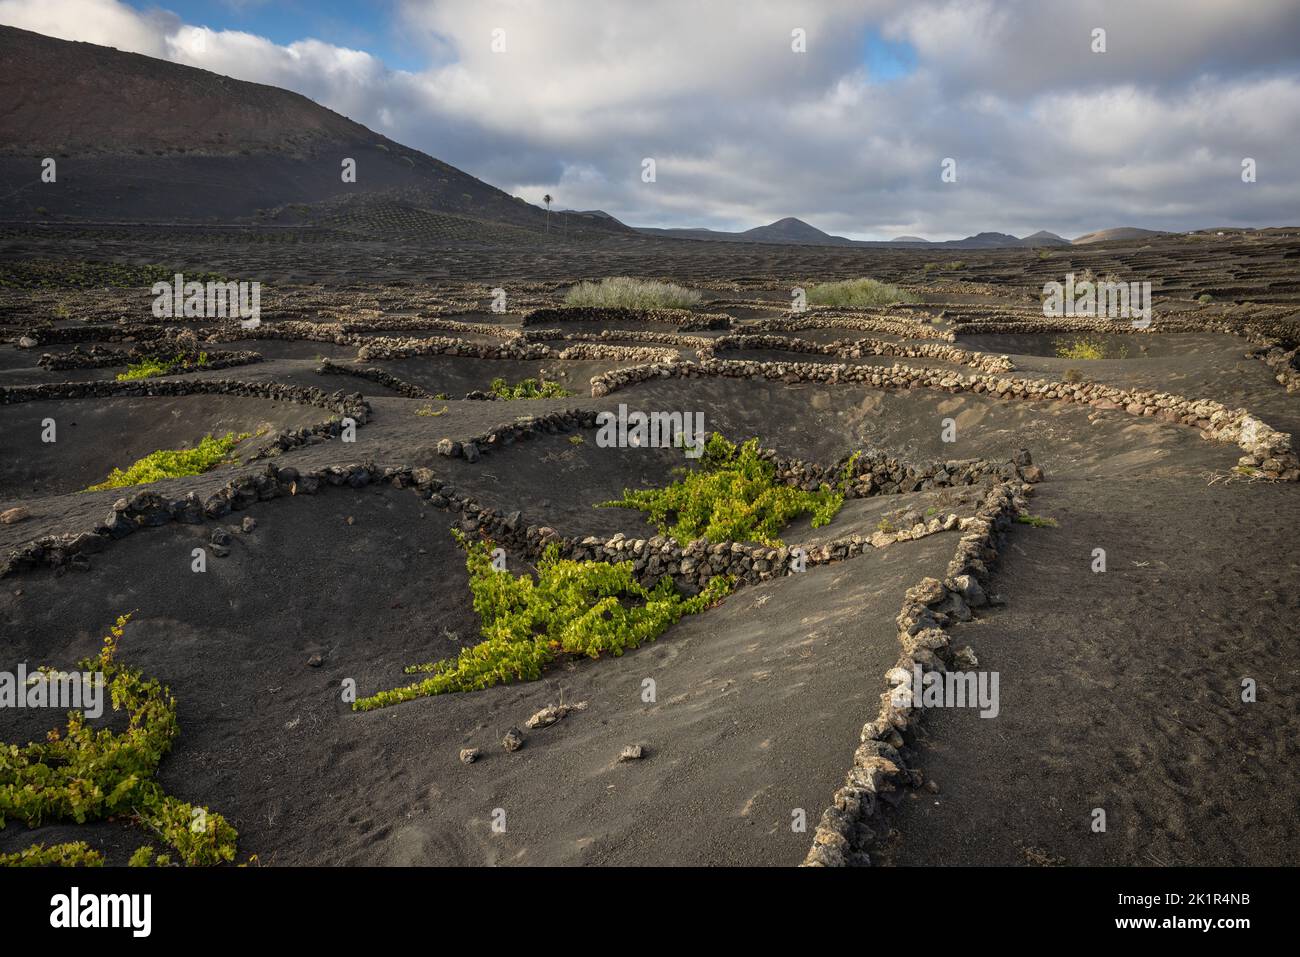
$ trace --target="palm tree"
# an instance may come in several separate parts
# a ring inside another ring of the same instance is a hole
[[[549,219],[550,207],[553,200],[552,196],[549,193],[543,196],[543,201],[547,209],[546,232],[549,233]]]

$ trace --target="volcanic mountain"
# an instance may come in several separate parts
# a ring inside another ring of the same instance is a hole
[[[408,148],[296,93],[103,46],[62,40],[6,26],[0,28],[0,159],[0,178],[8,187],[0,198],[0,219],[42,219],[184,221],[270,217],[273,210],[292,209],[299,220],[314,218],[313,203],[333,212],[340,201],[355,218],[358,206],[449,215],[545,231],[549,214],[419,150]],[[569,214],[566,232],[631,233],[624,225],[606,216]],[[55,182],[42,181],[43,162],[55,160]],[[355,160],[355,182],[343,182],[344,163]]]

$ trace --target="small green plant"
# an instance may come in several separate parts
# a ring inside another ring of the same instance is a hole
[[[1075,368],[1067,368],[1063,374],[1063,381],[1070,384],[1076,384],[1083,381],[1084,377],[1081,371]]]
[[[525,378],[515,385],[509,385],[504,378],[498,377],[492,380],[489,387],[490,393],[501,399],[511,400],[522,399],[562,398],[572,395],[557,382],[543,380],[539,383],[537,379]]]
[[[437,417],[443,415],[448,411],[448,407],[444,406],[439,410],[435,411],[430,403],[416,409],[415,414],[422,417]]]
[[[1097,360],[1109,358],[1127,358],[1128,350],[1126,346],[1122,346],[1108,348],[1104,339],[1099,336],[1078,335],[1076,336],[1059,338],[1054,341],[1054,348],[1056,357],[1075,360]]]
[[[207,434],[193,449],[159,450],[141,458],[124,470],[115,468],[104,482],[89,487],[83,491],[97,491],[151,483],[165,479],[202,474],[227,461],[231,452],[238,443],[249,437],[250,433],[237,434],[230,432],[219,438]]]
[[[878,522],[876,526],[877,531],[887,534],[895,534],[898,530],[891,520],[887,517],[882,517]]]
[[[0,854],[0,867],[103,867],[103,858],[101,853],[91,848],[84,842],[70,842],[47,846],[37,843],[15,853]]]
[[[1198,302],[1204,304],[1213,301],[1212,295],[1208,293],[1202,293],[1198,298]]]
[[[748,441],[738,448],[716,432],[707,441],[697,469],[677,469],[678,479],[662,489],[626,490],[622,499],[601,503],[596,507],[623,507],[645,512],[662,534],[669,534],[682,544],[701,537],[713,542],[732,541],[752,541],[778,547],[782,544],[776,534],[798,515],[811,514],[813,527],[826,526],[842,506],[845,489],[858,455],[854,455],[845,467],[838,489],[824,483],[817,491],[806,491],[776,482],[776,465],[760,456],[757,438]]]
[[[569,444],[578,445],[584,444],[585,441],[583,435],[576,434],[568,437]]]
[[[1036,254],[1038,259],[1043,260],[1047,260],[1052,258],[1053,254],[1049,249],[1039,249]]]
[[[171,860],[170,855],[156,854],[155,849],[149,845],[144,845],[137,849],[131,856],[128,862],[129,867],[163,867],[170,866]]]
[[[428,674],[418,682],[356,700],[353,710],[367,711],[430,695],[480,690],[500,684],[536,680],[558,655],[581,655],[595,659],[606,653],[617,655],[655,639],[683,616],[701,611],[728,595],[732,583],[724,576],[713,577],[698,595],[686,599],[677,593],[668,575],[648,590],[635,580],[632,562],[613,563],[560,559],[557,546],[549,546],[538,564],[536,581],[528,574],[517,576],[496,569],[488,541],[473,542],[455,529],[452,533],[466,550],[473,605],[480,617],[482,641],[453,658],[405,668],[406,674]]]
[[[132,381],[150,378],[203,367],[208,364],[208,353],[202,352],[195,357],[180,355],[167,359],[154,356],[147,357],[136,363],[128,364],[127,371],[116,375],[116,381]]]
[[[1016,522],[1038,528],[1057,527],[1059,523],[1054,518],[1033,515],[1028,513],[1019,513],[1015,519]]]
[[[642,280],[626,277],[609,277],[597,283],[583,282],[570,288],[565,297],[565,305],[572,307],[617,307],[637,309],[672,308],[689,308],[699,301],[700,293],[671,283]]]
[[[836,307],[871,307],[918,301],[918,297],[898,286],[867,278],[855,279],[816,285],[807,290],[807,301],[812,304]]]
[[[165,793],[156,779],[157,768],[179,734],[176,699],[155,679],[146,679],[139,670],[121,665],[115,656],[131,615],[120,615],[97,655],[78,662],[79,670],[101,676],[114,711],[127,711],[125,730],[97,729],[89,724],[83,711],[68,711],[66,728],[50,730],[45,741],[24,745],[0,744],[0,830],[11,816],[34,828],[49,820],[81,822],[123,817],[134,820],[171,846],[185,865],[207,865],[233,860],[238,833],[219,814],[195,807]],[[102,864],[102,857],[79,842],[50,848],[29,847],[18,856],[44,863]]]

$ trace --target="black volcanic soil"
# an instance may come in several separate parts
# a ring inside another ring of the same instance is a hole
[[[163,782],[175,793],[222,810],[241,831],[241,848],[269,863],[798,863],[808,836],[790,831],[791,810],[804,807],[813,818],[837,782],[881,675],[897,655],[891,617],[910,583],[944,564],[953,536],[938,535],[910,549],[885,549],[858,562],[812,571],[798,589],[783,581],[744,592],[712,613],[678,624],[654,644],[611,661],[576,661],[536,683],[431,699],[367,714],[353,714],[338,700],[339,681],[355,677],[362,693],[406,682],[400,667],[457,651],[445,633],[474,634],[463,559],[449,537],[447,516],[407,492],[328,493],[306,502],[268,502],[249,511],[260,524],[201,577],[190,571],[190,550],[204,541],[204,529],[176,527],[130,539],[75,582],[45,576],[3,596],[6,659],[69,661],[97,646],[103,607],[138,608],[122,655],[167,681],[180,701],[185,744],[166,762]],[[503,731],[560,697],[590,705],[551,728],[530,732],[525,749],[509,755],[498,744]],[[64,828],[0,831],[1,847],[59,838]],[[632,742],[647,748],[645,761],[619,765],[618,752]],[[507,832],[495,836],[487,825],[494,807],[507,809]],[[485,758],[468,768],[456,759],[461,747],[481,746]],[[657,703],[641,702],[642,680],[657,682]],[[563,800],[536,800],[540,791],[554,793],[561,781]],[[305,663],[314,652],[327,660],[318,670]]]
[[[234,451],[244,455],[274,439],[281,430],[318,424],[330,418],[328,411],[312,406],[233,396],[186,396],[182,397],[119,398],[29,402],[0,406],[0,428],[7,437],[5,457],[0,461],[0,511],[21,499],[38,498],[72,492],[103,481],[115,467],[124,469],[137,460],[160,449],[193,448],[208,434],[220,437],[230,432],[250,435]],[[55,442],[43,441],[46,420],[53,420]]]
[[[1017,530],[997,578],[1006,606],[975,623],[956,627],[953,638],[976,647],[981,667],[1000,672],[1001,714],[994,720],[955,710],[929,712],[918,764],[941,787],[938,796],[916,791],[897,816],[898,839],[881,860],[893,864],[927,864],[1208,865],[1294,865],[1300,833],[1294,773],[1300,729],[1300,674],[1293,663],[1300,603],[1300,563],[1295,548],[1300,509],[1292,489],[1255,484],[1214,485],[1152,477],[1117,482],[1064,480],[1043,485],[1037,507],[1060,521],[1059,528]],[[1248,677],[1258,684],[1258,701],[1242,703],[1242,681]],[[1106,572],[1091,572],[1092,550],[1106,549]],[[1106,833],[1092,832],[1093,808],[1106,811]]]
[[[180,703],[181,735],[160,773],[170,791],[227,815],[240,831],[239,855],[271,864],[798,864],[898,654],[894,620],[908,586],[944,570],[958,536],[946,532],[739,592],[625,657],[566,662],[539,681],[354,714],[339,700],[340,681],[355,678],[362,694],[406,682],[402,666],[452,654],[477,637],[463,559],[447,532],[456,517],[397,488],[340,489],[251,505],[254,528],[198,575],[189,563],[216,523],[144,529],[92,556],[89,571],[13,573],[0,582],[0,668],[72,661],[92,650],[117,613],[135,610],[121,654],[171,686]],[[520,415],[567,408],[703,411],[706,428],[824,463],[869,446],[915,462],[1010,455],[1027,447],[1048,475],[1030,503],[1058,527],[1013,526],[991,585],[1005,602],[952,632],[1001,678],[1001,714],[987,721],[967,712],[930,712],[909,757],[940,789],[909,792],[872,853],[877,864],[1270,864],[1297,858],[1296,677],[1292,662],[1300,578],[1294,543],[1300,512],[1295,486],[1255,483],[1229,472],[1241,452],[1181,426],[1073,405],[940,392],[728,379],[657,379],[593,400],[586,381],[618,360],[521,362],[436,356],[368,362],[451,398],[430,406],[354,376],[318,374],[319,356],[350,363],[355,347],[248,339],[220,347],[263,352],[266,362],[194,375],[364,392],[374,412],[351,446],[332,440],[283,452],[278,461],[304,469],[353,462],[429,467],[468,496],[570,535],[650,534],[638,512],[592,507],[626,489],[663,483],[682,460],[669,450],[598,449],[594,432],[533,438],[470,463],[437,455],[439,439],[466,439]],[[315,237],[310,246],[257,233],[173,235],[160,230],[0,230],[0,258],[108,259],[260,275],[294,301],[291,276],[368,291],[410,316],[399,290],[473,301],[500,283],[531,303],[551,302],[573,278],[620,273],[664,275],[719,295],[772,299],[776,316],[791,285],[861,274],[916,284],[930,309],[1026,308],[1049,269],[1142,270],[1157,277],[1157,309],[1196,310],[1199,290],[1248,285],[1236,312],[1297,306],[1285,280],[1300,249],[1277,235],[1192,245],[1179,237],[1057,251],[1049,264],[1027,250],[966,250],[961,287],[925,275],[923,252],[650,241],[596,248],[408,245]],[[323,421],[325,410],[288,403],[199,397],[3,404],[5,506],[21,502],[31,517],[0,527],[0,555],[46,533],[87,531],[123,492],[77,493],[117,464],[221,430],[280,429]],[[1019,376],[1057,378],[1073,368],[1089,379],[1220,399],[1289,432],[1300,429],[1300,405],[1235,335],[1117,336],[1128,357],[1093,361],[1057,359],[1049,336],[967,336],[959,344],[1012,355]],[[783,534],[790,543],[869,533],[898,508],[970,514],[976,488],[851,500],[825,529],[796,521]],[[87,839],[119,864],[147,835],[122,823],[11,825],[0,833],[5,852],[39,841]],[[459,399],[499,375],[513,381],[545,370],[579,395],[534,403]],[[589,706],[505,753],[501,733],[560,697]],[[35,368],[41,352],[0,345],[0,386],[82,378]],[[46,294],[0,289],[0,330],[14,340]],[[29,741],[56,721],[47,713],[0,711],[0,740]],[[205,494],[254,464],[157,484],[166,495]],[[107,292],[66,296],[75,320],[104,317]],[[816,341],[886,336],[830,328],[787,335]],[[33,427],[51,407],[60,443],[43,448]],[[1242,677],[1258,681],[1259,701],[1239,702]],[[1092,808],[1107,809],[1108,832],[1090,833]],[[644,745],[644,761],[616,762],[627,744]],[[1107,572],[1089,570],[1097,547],[1107,549]],[[480,746],[483,760],[465,767],[457,753]],[[956,420],[957,441],[942,442],[943,419]],[[791,830],[795,810],[806,810],[810,831]],[[655,679],[657,701],[641,701],[644,679]],[[494,809],[506,811],[505,833],[490,829]],[[777,349],[757,358],[813,359]],[[763,312],[734,308],[747,323]]]

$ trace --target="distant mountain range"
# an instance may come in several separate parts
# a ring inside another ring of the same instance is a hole
[[[1072,241],[1047,231],[1040,231],[1021,238],[998,232],[983,232],[958,240],[931,242],[917,236],[902,236],[886,241],[862,241],[829,234],[797,218],[787,217],[770,224],[739,232],[732,232],[702,228],[637,228],[638,232],[648,235],[687,239],[736,242],[868,247],[898,245],[923,245],[936,248],[987,248],[1068,246],[1073,244],[1118,239],[1132,239],[1161,234],[1156,231],[1126,227],[1089,233]]]

